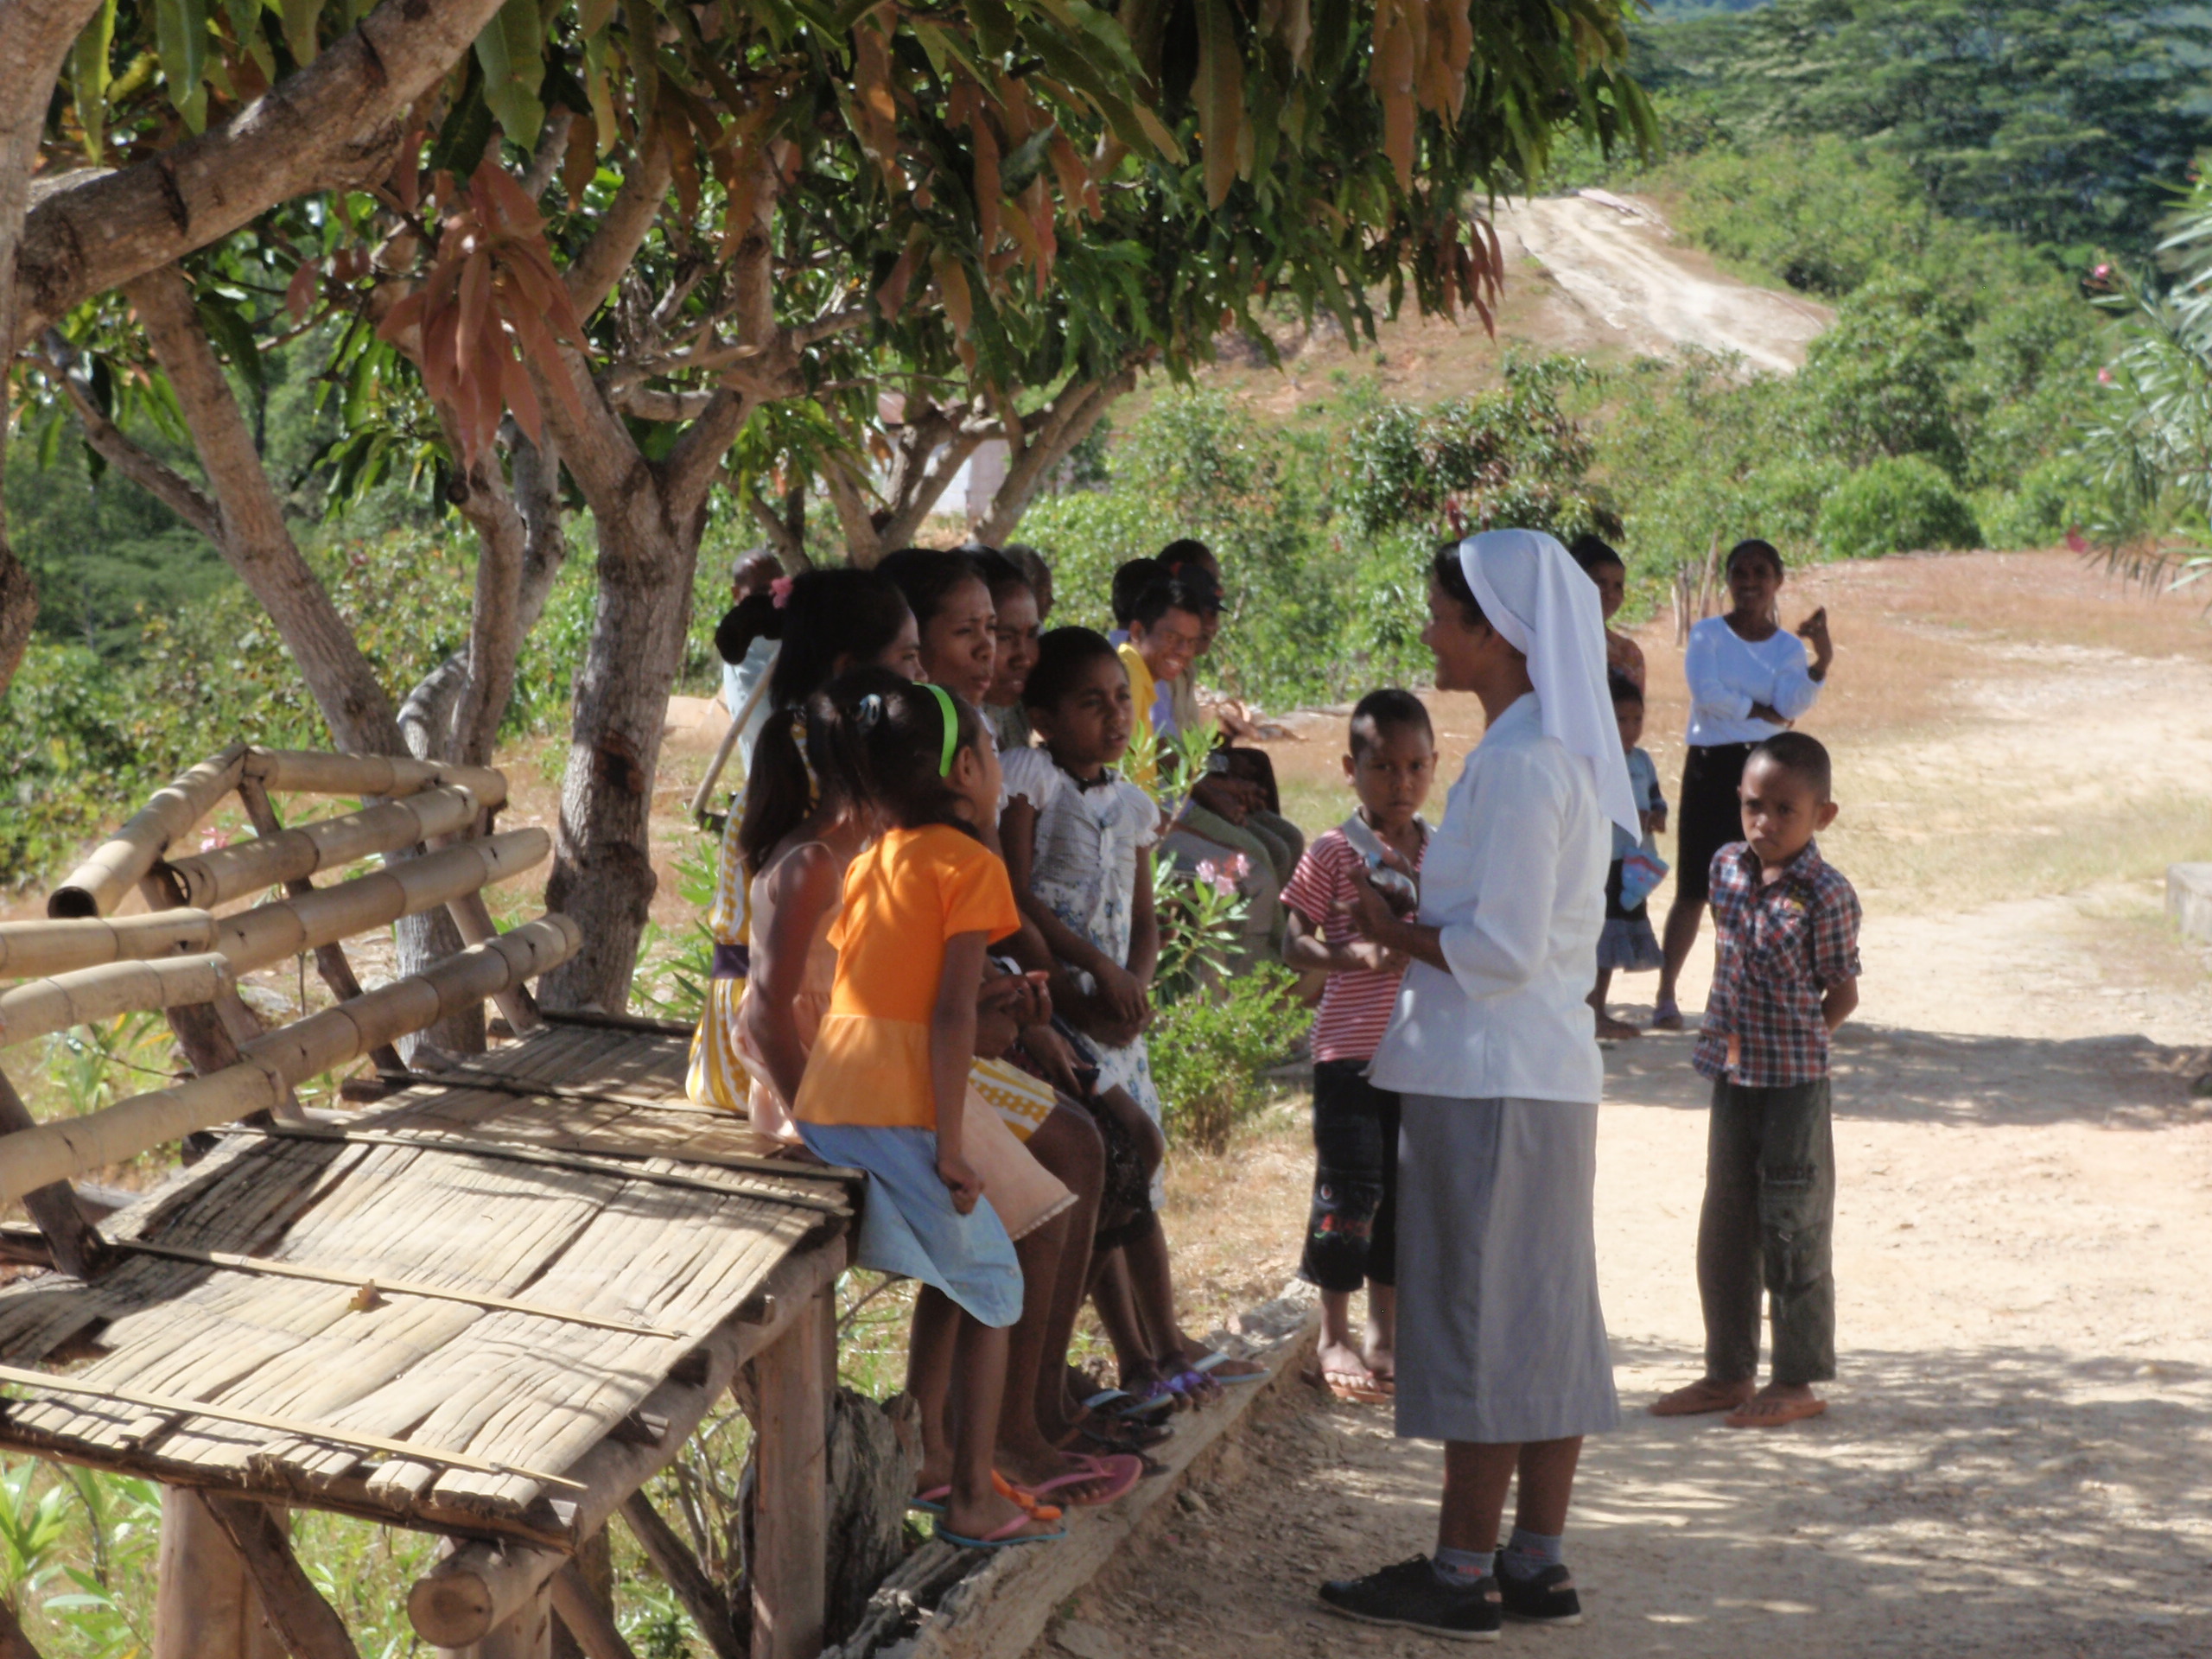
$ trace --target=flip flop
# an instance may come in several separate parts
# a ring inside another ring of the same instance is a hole
[[[1099,1419],[1102,1423],[1121,1425],[1124,1432],[1116,1433],[1078,1423],[1058,1444],[1060,1449],[1066,1449],[1067,1440],[1079,1437],[1109,1453],[1121,1454],[1138,1453],[1163,1444],[1175,1436],[1174,1426],[1166,1423],[1144,1423],[1132,1419]]]
[[[1363,1384],[1350,1379],[1351,1373],[1307,1373],[1306,1380],[1323,1388],[1337,1400],[1351,1403],[1367,1404],[1388,1403],[1395,1395],[1385,1391],[1370,1374],[1369,1382]]]
[[[1058,1508],[1041,1502],[1037,1490],[1017,1485],[995,1469],[992,1477],[994,1490],[1000,1496],[1015,1503],[1027,1512],[1031,1518],[1042,1522],[1051,1522],[1060,1519],[1063,1512]]]
[[[1681,1032],[1685,1028],[1683,1018],[1678,1003],[1671,1000],[1656,1004],[1651,1028],[1669,1032]]]
[[[1173,1402],[1172,1395],[1159,1393],[1156,1382],[1154,1388],[1141,1395],[1120,1389],[1103,1390],[1080,1402],[1083,1407],[1101,1415],[1121,1418],[1133,1418],[1172,1408]]]
[[[983,1538],[971,1538],[951,1531],[940,1516],[932,1530],[936,1538],[961,1549],[992,1550],[1054,1541],[1066,1536],[1065,1530],[1018,1536],[1011,1535],[1025,1526],[1031,1524],[1033,1517],[1025,1512]]]
[[[917,1494],[910,1498],[907,1507],[911,1510],[938,1516],[944,1515],[950,1492],[950,1485],[941,1485]]]
[[[1824,1414],[1828,1402],[1819,1399],[1796,1401],[1762,1400],[1757,1398],[1731,1411],[1723,1420],[1724,1427],[1742,1429],[1772,1429]],[[1752,1408],[1764,1404],[1769,1409],[1754,1413]]]
[[[1134,1456],[1093,1457],[1087,1454],[1074,1454],[1089,1468],[1043,1482],[1031,1490],[1039,1497],[1062,1488],[1103,1480],[1109,1486],[1103,1493],[1080,1497],[1071,1494],[1065,1501],[1075,1506],[1096,1507],[1110,1503],[1127,1495],[1144,1477],[1144,1461]],[[1039,1519],[1051,1518],[1040,1514]]]
[[[1215,1376],[1211,1374],[1217,1368],[1234,1361],[1235,1357],[1221,1351],[1211,1351],[1192,1364],[1191,1369],[1208,1376],[1211,1381],[1221,1385],[1258,1382],[1265,1380],[1268,1374],[1264,1368],[1252,1372]]]

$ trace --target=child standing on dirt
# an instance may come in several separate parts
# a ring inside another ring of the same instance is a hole
[[[1602,1039],[1619,1040],[1640,1036],[1639,1028],[1607,1014],[1606,999],[1613,971],[1642,972],[1661,968],[1664,957],[1648,916],[1648,897],[1666,869],[1656,851],[1655,835],[1666,828],[1667,807],[1654,761],[1640,746],[1644,716],[1644,697],[1639,686],[1620,671],[1609,675],[1609,689],[1642,828],[1640,838],[1613,824],[1612,856],[1607,880],[1605,919],[1599,943],[1597,982],[1589,999],[1596,1014],[1596,1035]]]
[[[1361,938],[1350,916],[1362,871],[1381,882],[1393,875],[1410,887],[1427,848],[1428,827],[1419,815],[1433,782],[1435,758],[1433,730],[1425,706],[1409,691],[1383,689],[1363,696],[1351,715],[1344,769],[1359,804],[1352,816],[1306,849],[1283,893],[1287,918],[1282,959],[1295,969],[1327,973],[1313,1033],[1315,1178],[1300,1277],[1320,1289],[1324,1323],[1317,1359],[1323,1382],[1338,1399],[1378,1403],[1395,1393],[1395,1232],[1400,1098],[1365,1076],[1395,1008],[1407,958]],[[1369,1302],[1365,1342],[1355,1344],[1350,1325],[1351,1297],[1364,1285]]]
[[[1821,858],[1813,837],[1834,820],[1830,759],[1822,744],[1802,733],[1783,732],[1752,747],[1738,789],[1745,839],[1719,849],[1710,863],[1711,898],[1717,932],[1717,967],[1694,1066],[1713,1083],[1707,1187],[1699,1230],[1698,1277],[1707,1334],[1705,1376],[1656,1401],[1653,1414],[1669,1416],[1725,1411],[1729,1427],[1777,1427],[1826,1410],[1811,1385],[1834,1376],[1834,1300],[1830,1248],[1835,1185],[1829,1076],[1829,1039],[1858,1006],[1859,902],[1850,882]],[[1761,1287],[1770,1300],[1772,1380],[1756,1392]]]

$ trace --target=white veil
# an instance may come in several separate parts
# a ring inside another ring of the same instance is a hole
[[[1468,537],[1459,545],[1459,560],[1471,590],[1491,626],[1525,657],[1539,702],[1544,731],[1591,767],[1600,808],[1605,817],[1633,835],[1641,835],[1640,822],[1608,687],[1605,631],[1597,587],[1555,538],[1541,532],[1501,529]]]

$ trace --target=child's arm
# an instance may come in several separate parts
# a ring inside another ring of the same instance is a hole
[[[1856,978],[1842,980],[1826,990],[1821,1004],[1821,1016],[1827,1030],[1832,1035],[1846,1022],[1859,1005],[1859,995]]]
[[[1160,943],[1154,906],[1154,882],[1152,851],[1147,847],[1140,847],[1135,852],[1130,952],[1128,973],[1143,987],[1148,988],[1157,965]],[[1145,1003],[1145,1012],[1149,1012],[1148,998]]]
[[[753,935],[747,987],[738,1017],[741,1029],[766,1069],[776,1092],[786,1106],[796,1100],[807,1059],[793,1012],[817,929],[824,913],[839,900],[842,874],[828,849],[817,846],[801,849],[782,861],[762,891],[771,925]]]
[[[930,1056],[938,1147],[937,1167],[958,1214],[970,1213],[983,1193],[982,1183],[963,1155],[964,1107],[969,1072],[975,1039],[976,1003],[987,942],[981,930],[955,934],[945,942],[939,986],[931,1020]]]
[[[1297,909],[1286,906],[1286,935],[1281,957],[1287,965],[1300,971],[1318,970],[1332,973],[1385,970],[1404,965],[1403,961],[1384,947],[1363,938],[1331,945],[1316,925]]]

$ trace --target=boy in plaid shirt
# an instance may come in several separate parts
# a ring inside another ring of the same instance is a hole
[[[1711,901],[1717,928],[1716,971],[1693,1065],[1713,1082],[1707,1186],[1698,1237],[1698,1278],[1707,1334],[1705,1376],[1654,1403],[1656,1415],[1725,1411],[1730,1427],[1777,1427],[1825,1411],[1811,1385],[1834,1376],[1834,1300],[1830,1250],[1835,1185],[1828,1074],[1829,1038],[1858,1006],[1859,902],[1848,880],[1823,861],[1812,837],[1834,820],[1829,754],[1815,739],[1788,731],[1757,745],[1747,760],[1739,791],[1745,840],[1721,848],[1711,863]],[[1761,1287],[1770,1300],[1772,1380],[1756,1392]]]

